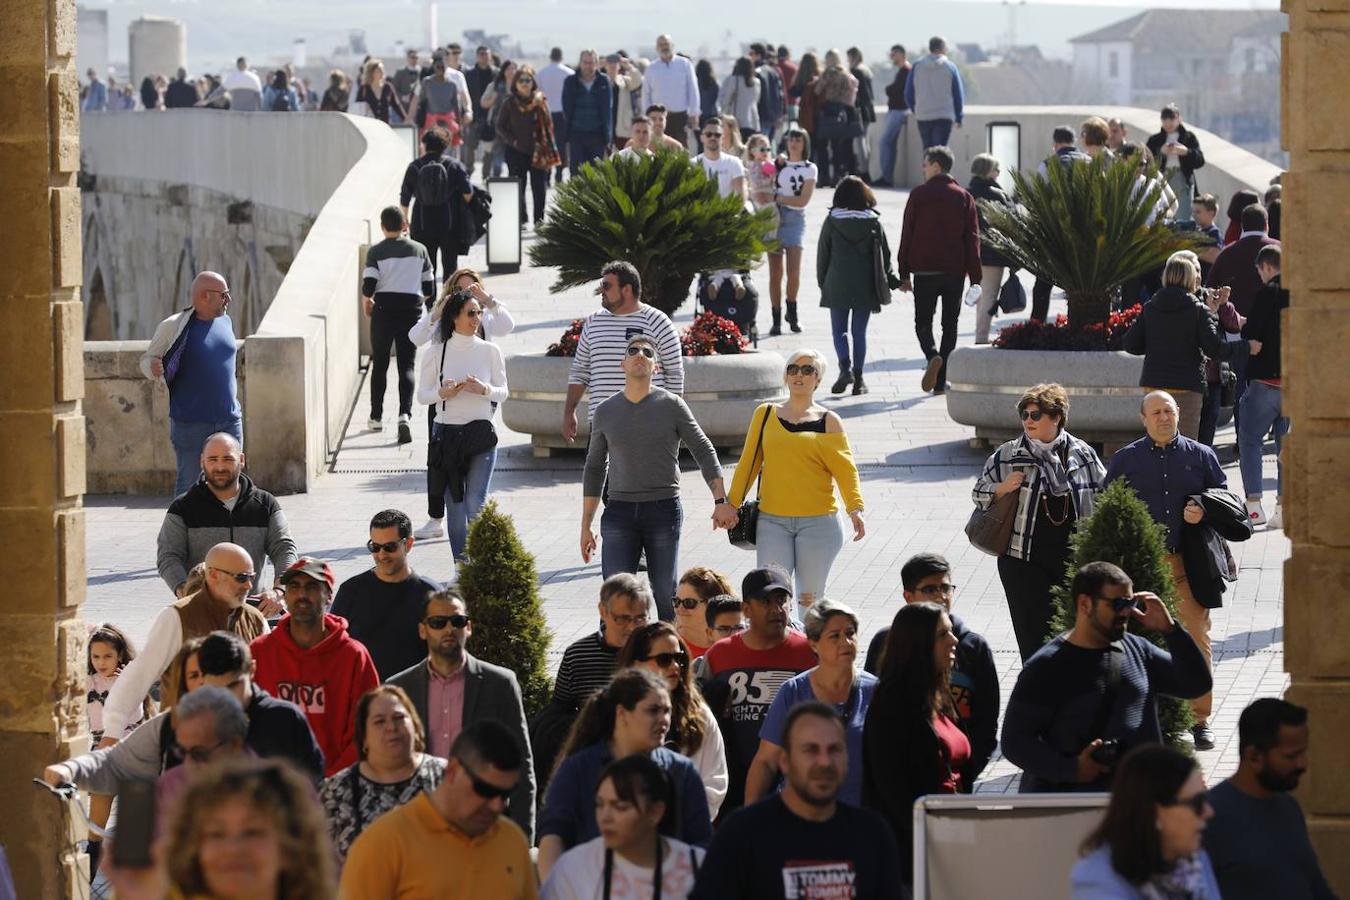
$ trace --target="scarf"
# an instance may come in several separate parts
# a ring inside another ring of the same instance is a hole
[[[1205,869],[1197,857],[1182,858],[1167,872],[1156,875],[1140,887],[1140,895],[1147,900],[1219,900],[1208,896],[1206,889]]]
[[[526,104],[522,104],[522,109],[526,111],[533,110],[534,120],[533,134],[534,142],[534,150],[530,167],[537,170],[551,170],[561,164],[561,159],[557,149],[551,115],[547,104],[541,95],[537,94]]]
[[[1067,495],[1071,489],[1065,459],[1067,455],[1068,437],[1067,432],[1061,431],[1054,441],[1045,442],[1026,436],[1027,446],[1035,460],[1046,490],[1050,495],[1057,497]]]

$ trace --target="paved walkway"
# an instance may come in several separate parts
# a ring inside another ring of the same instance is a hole
[[[960,588],[954,606],[971,628],[986,635],[994,649],[1005,701],[1021,666],[993,559],[969,547],[962,530],[970,510],[969,491],[986,454],[969,446],[971,431],[948,420],[944,399],[919,392],[923,360],[913,333],[911,295],[896,294],[894,303],[872,321],[867,372],[870,395],[819,398],[844,419],[862,471],[869,535],[861,542],[846,545],[835,565],[827,593],[854,606],[862,621],[864,643],[892,617],[900,599],[899,568],[913,552],[938,551],[951,559]],[[420,410],[413,418],[415,441],[397,448],[392,425],[379,435],[363,431],[369,408],[364,395],[357,403],[334,472],[321,478],[312,493],[282,498],[300,552],[330,558],[340,581],[370,566],[364,547],[370,515],[386,507],[404,508],[418,525],[426,518],[423,469],[426,423]],[[534,459],[526,437],[503,430],[491,493],[514,518],[527,548],[535,555],[553,639],[549,667],[555,668],[565,645],[595,627],[600,566],[582,564],[578,551],[581,452]],[[1199,754],[1209,776],[1225,776],[1237,765],[1236,717],[1253,697],[1283,693],[1282,566],[1290,547],[1282,532],[1259,531],[1251,541],[1235,547],[1242,575],[1224,608],[1214,613],[1216,750]],[[140,639],[168,597],[155,571],[154,543],[168,497],[89,497],[87,620],[114,620]],[[488,278],[488,288],[510,308],[519,326],[502,344],[506,354],[539,351],[555,340],[570,321],[597,306],[589,288],[549,295],[553,272],[527,268],[519,274]],[[680,564],[706,564],[728,574],[736,585],[755,560],[709,528],[710,503],[696,471],[685,472],[686,517]],[[761,348],[785,353],[801,346],[817,347],[835,368],[827,317],[818,305],[813,241],[829,204],[826,190],[811,205],[801,301],[803,334],[761,339]],[[419,544],[412,553],[415,567],[442,579],[453,570],[446,541]],[[986,771],[980,790],[1005,791],[1016,787],[1016,769],[998,757]],[[887,191],[878,198],[889,236],[897,243],[905,194]],[[973,312],[963,310],[961,345],[973,342]],[[685,328],[693,313],[688,303],[676,314],[676,327]],[[481,244],[465,263],[483,267]],[[397,409],[392,378],[385,410]],[[1235,464],[1225,467],[1232,484],[1241,483]],[[767,308],[766,274],[756,274]],[[1273,482],[1274,468],[1268,457],[1268,482]]]

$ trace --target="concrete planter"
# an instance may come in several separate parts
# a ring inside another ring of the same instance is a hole
[[[1143,432],[1138,409],[1144,393],[1138,385],[1144,359],[1118,351],[1022,351],[980,347],[957,348],[948,359],[948,378],[951,386],[947,394],[948,413],[954,421],[974,427],[976,443],[995,443],[1007,440],[1022,432],[1014,407],[1026,388],[1041,382],[1057,382],[1066,388],[1070,402],[1068,429],[1076,436],[1090,442],[1102,442],[1108,452],[1139,437]]]
[[[701,427],[717,447],[741,447],[752,412],[761,403],[786,397],[783,381],[784,358],[773,352],[760,350],[731,355],[684,357],[685,398]],[[513,431],[529,434],[536,456],[548,456],[553,449],[584,449],[589,435],[585,398],[580,402],[578,439],[570,445],[561,438],[560,430],[571,358],[529,354],[509,357],[506,362],[509,395],[502,407],[502,422]]]

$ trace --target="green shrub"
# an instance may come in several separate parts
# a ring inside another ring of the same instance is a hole
[[[1093,514],[1080,522],[1072,539],[1072,551],[1063,582],[1054,590],[1050,634],[1056,635],[1073,627],[1076,615],[1070,584],[1076,569],[1093,561],[1106,561],[1118,566],[1131,578],[1135,591],[1149,591],[1160,597],[1175,619],[1178,602],[1166,556],[1165,528],[1154,521],[1147,507],[1123,479],[1117,479],[1097,497]],[[1189,702],[1160,695],[1158,710],[1164,742],[1187,750],[1191,746],[1179,737],[1187,733],[1194,721]],[[1160,635],[1142,630],[1132,621],[1129,629],[1160,646],[1164,643]]]
[[[538,578],[534,557],[524,549],[511,517],[501,512],[495,501],[489,500],[469,527],[465,551],[468,558],[459,569],[459,586],[469,606],[474,626],[469,649],[479,659],[514,670],[520,685],[527,717],[531,717],[547,703],[551,690],[551,681],[547,674],[546,654],[550,641],[538,589]]]
[[[554,205],[530,249],[531,265],[557,267],[559,276],[550,289],[553,293],[597,281],[606,262],[623,259],[636,267],[642,280],[642,301],[670,315],[687,299],[691,282],[698,273],[726,269],[744,270],[753,266],[771,245],[772,211],[747,212],[740,197],[720,197],[717,181],[681,152],[660,151],[651,159],[614,158],[585,165],[578,175],[556,187]]]

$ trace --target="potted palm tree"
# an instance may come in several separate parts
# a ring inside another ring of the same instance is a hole
[[[957,349],[948,361],[952,388],[947,395],[949,413],[956,421],[975,427],[977,439],[1001,440],[1018,432],[1009,393],[1038,382],[1055,381],[1065,386],[1071,399],[1075,434],[1111,447],[1137,436],[1140,359],[1110,348],[1129,323],[1131,312],[1112,312],[1112,303],[1124,283],[1163,266],[1171,253],[1200,246],[1204,236],[1174,230],[1156,212],[1164,191],[1155,167],[1141,171],[1135,160],[1102,156],[1070,165],[1050,164],[1044,176],[1013,172],[1018,204],[1008,205],[979,201],[988,224],[980,238],[1020,266],[1065,289],[1069,315],[1058,322],[1015,326],[1004,331],[991,347]]]

